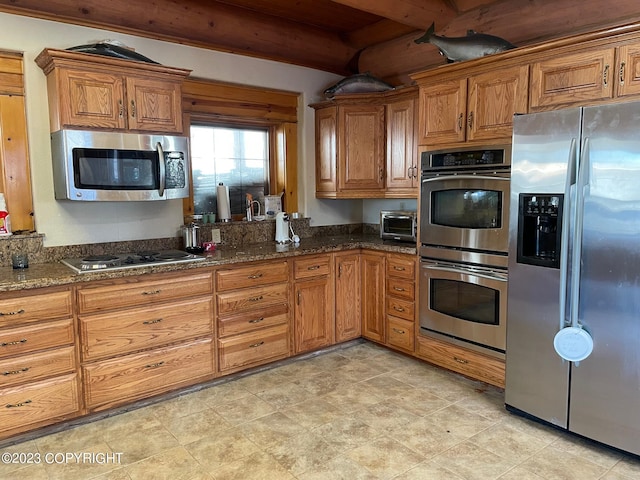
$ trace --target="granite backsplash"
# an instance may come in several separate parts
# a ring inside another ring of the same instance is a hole
[[[70,258],[111,253],[121,253],[175,249],[182,249],[184,246],[181,232],[177,232],[175,237],[155,239],[48,247],[43,246],[45,235],[33,232],[4,237],[0,237],[0,266],[11,266],[11,255],[18,253],[26,253],[32,264],[57,262],[64,258]],[[209,224],[200,224],[200,238],[202,242],[212,241],[212,229],[220,229],[221,245],[239,247],[250,244],[274,241],[275,235],[275,220],[250,222],[245,221]],[[291,219],[290,223],[293,230],[302,240],[306,238],[355,234],[379,234],[379,224],[352,224],[311,227],[309,218]]]

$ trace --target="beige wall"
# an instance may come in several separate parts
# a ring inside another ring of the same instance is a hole
[[[0,49],[24,52],[27,116],[36,226],[37,232],[45,234],[45,246],[53,246],[169,237],[177,235],[182,221],[182,204],[180,200],[152,202],[132,202],[104,203],[55,201],[53,191],[46,85],[44,74],[34,62],[35,57],[45,48],[61,49],[108,39],[121,41],[143,55],[165,65],[191,69],[194,76],[231,82],[300,92],[299,165],[299,203],[301,211],[312,218],[312,225],[324,225],[362,222],[363,201],[350,201],[316,200],[314,193],[314,113],[308,104],[322,99],[322,91],[342,77],[307,68],[218,52],[100,30],[0,13]]]

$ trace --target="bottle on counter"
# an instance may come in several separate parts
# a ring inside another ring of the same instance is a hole
[[[3,193],[0,193],[0,236],[6,236],[12,234],[11,230],[9,213],[7,209],[6,202],[5,198]]]

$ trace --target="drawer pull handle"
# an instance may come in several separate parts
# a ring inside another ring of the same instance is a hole
[[[395,292],[396,291],[401,292],[405,291],[405,289],[400,287],[394,287]]]
[[[625,75],[625,62],[622,62],[620,66],[619,75],[619,81],[621,85],[624,85]]]
[[[250,275],[246,278],[251,279],[258,279],[262,277],[264,275],[261,273],[257,273],[259,274]]]
[[[0,316],[5,316],[16,315],[25,313],[25,309],[21,309],[17,311],[7,312],[0,312]]]
[[[603,73],[603,83],[605,87],[608,86],[609,67],[608,63],[607,65],[605,65]]]
[[[136,117],[136,105],[134,100],[131,100],[131,117],[134,118]]]
[[[262,322],[264,319],[264,317],[260,317],[260,318],[249,320],[248,323],[252,324],[256,324]]]
[[[253,344],[249,345],[249,348],[255,348],[260,346],[264,344],[264,341],[260,341],[260,342]]]
[[[308,271],[317,270],[320,268],[320,265],[315,265],[313,266],[309,266],[307,269]]]
[[[20,340],[8,342],[4,342],[0,343],[0,346],[4,347],[7,346],[11,346],[26,343],[27,341],[27,339],[22,339]]]
[[[146,291],[142,292],[142,295],[155,295],[161,293],[161,291],[159,288],[158,290],[148,291]]]
[[[396,333],[400,334],[404,334],[407,333],[403,330],[395,328],[393,328],[393,331]]]
[[[145,368],[157,368],[161,366],[166,362],[163,361],[162,361],[152,364],[145,365]]]
[[[260,296],[248,298],[248,301],[253,302],[259,301],[263,299],[263,297],[261,294]]]
[[[159,323],[163,321],[162,317],[157,319],[146,321],[141,322],[145,325],[150,325]]]
[[[28,367],[23,368],[18,370],[8,371],[3,372],[3,376],[13,375],[22,373],[27,372],[30,368]]]
[[[393,309],[399,312],[403,312],[406,310],[402,307],[394,306]]]
[[[405,267],[395,266],[394,265],[394,269],[397,271],[405,271]]]
[[[456,362],[463,364],[468,364],[469,362],[468,360],[460,358],[456,356],[453,357]]]
[[[24,400],[26,401],[15,404],[6,404],[6,408],[12,408],[21,407],[28,404],[32,403],[32,401],[30,400]]]

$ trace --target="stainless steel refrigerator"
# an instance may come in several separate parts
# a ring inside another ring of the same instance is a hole
[[[505,402],[508,409],[522,412],[578,434],[629,452],[640,454],[640,102],[581,108],[516,116],[514,120],[510,206],[508,303]]]

